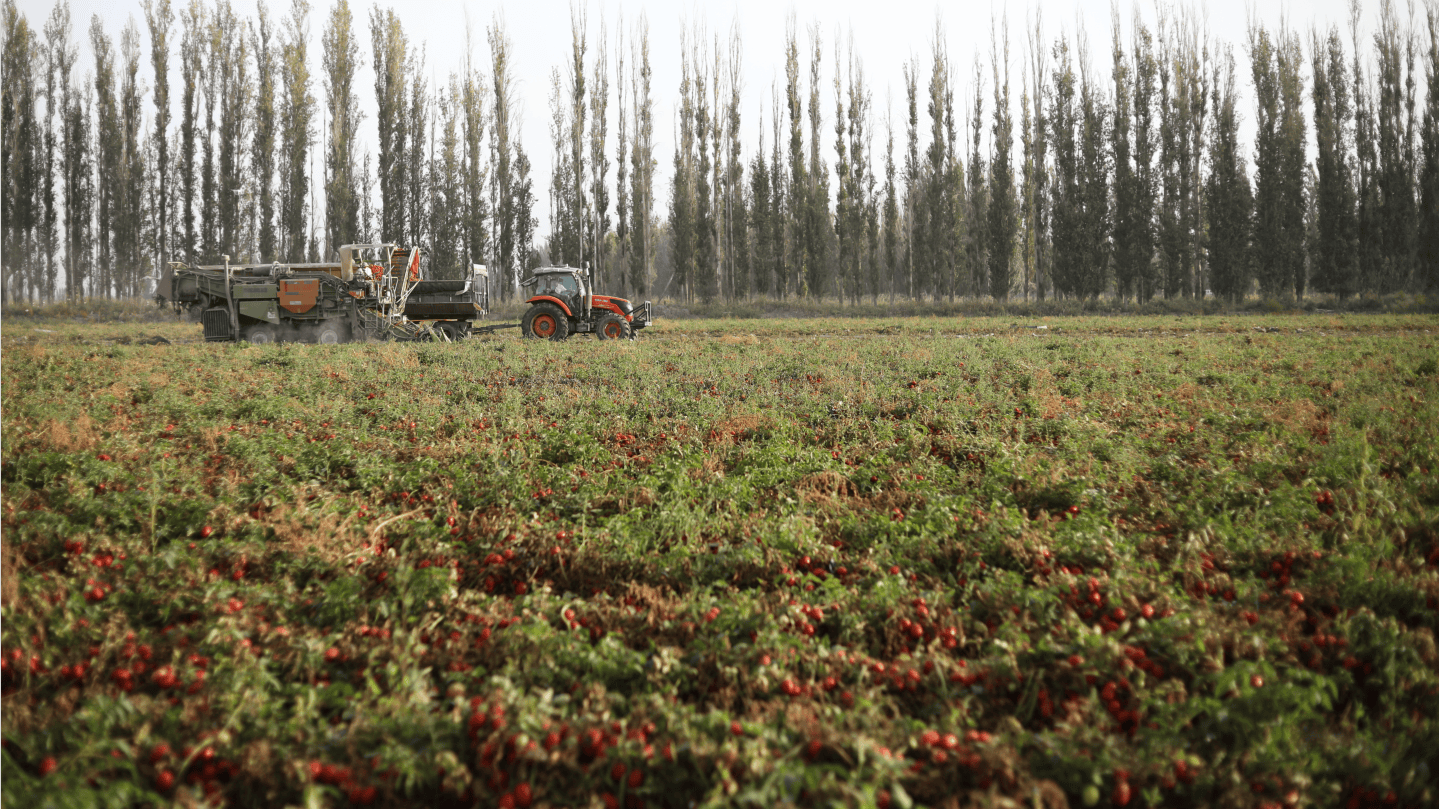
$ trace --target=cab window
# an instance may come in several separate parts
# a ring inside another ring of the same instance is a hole
[[[548,277],[540,284],[541,294],[550,294],[567,295],[573,293],[577,287],[574,278],[569,275],[553,275]]]

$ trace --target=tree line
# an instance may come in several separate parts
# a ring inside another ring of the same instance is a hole
[[[1367,36],[1358,0],[1352,0],[1347,30],[1249,24],[1243,44],[1217,43],[1192,11],[1161,4],[1152,26],[1136,11],[1127,29],[1112,13],[1109,76],[1100,78],[1083,31],[1047,37],[1040,16],[1029,23],[1016,59],[1006,19],[991,24],[989,51],[962,65],[951,58],[943,25],[936,21],[926,56],[903,64],[899,121],[877,106],[854,40],[827,42],[819,24],[785,29],[784,72],[745,130],[742,32],[683,28],[668,191],[659,188],[648,23],[590,19],[582,7],[571,10],[569,58],[549,74],[551,166],[547,233],[541,237],[530,159],[519,137],[512,45],[499,17],[486,28],[487,61],[466,60],[436,87],[428,83],[423,45],[410,39],[394,9],[372,9],[366,40],[347,0],[336,0],[320,25],[320,76],[310,76],[311,6],[298,0],[276,21],[262,3],[246,18],[227,0],[144,0],[144,32],[132,20],[114,41],[96,16],[87,29],[93,63],[81,66],[68,0],[59,0],[40,30],[3,0],[3,296],[8,301],[140,294],[143,278],[169,260],[320,261],[342,243],[388,239],[424,246],[433,275],[458,274],[467,263],[487,263],[502,296],[540,262],[592,267],[602,290],[686,301],[806,298],[846,301],[1117,297],[1121,299],[1384,294],[1439,289],[1439,7],[1430,2],[1421,20],[1382,0]],[[361,126],[377,127],[379,154],[358,153]],[[375,67],[374,103],[355,78],[366,59]],[[154,87],[142,88],[137,77],[147,35]],[[1254,124],[1253,143],[1240,142],[1240,121]]]
[[[373,8],[366,33],[347,0],[337,0],[321,23],[319,76],[311,76],[312,10],[307,0],[295,0],[278,20],[259,2],[253,17],[243,17],[231,2],[143,0],[145,32],[131,18],[116,42],[96,15],[87,28],[93,63],[82,67],[68,0],[59,1],[38,31],[10,0],[5,0],[3,58],[3,296],[6,301],[138,296],[145,278],[168,262],[321,262],[343,244],[387,239],[422,245],[434,274],[458,276],[468,263],[485,263],[511,279],[527,264],[536,226],[530,162],[516,131],[510,40],[499,17],[486,30],[490,61],[482,67],[468,59],[439,87],[428,86],[422,46],[410,40],[395,10]],[[358,152],[361,125],[378,126],[378,155]],[[366,59],[374,59],[374,105],[356,77]],[[154,86],[142,89],[138,76],[146,34]],[[321,176],[312,177],[312,161],[321,163]]]

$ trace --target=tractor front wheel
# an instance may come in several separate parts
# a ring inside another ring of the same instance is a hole
[[[569,323],[567,318],[559,308],[553,304],[541,302],[533,305],[523,318],[521,326],[523,335],[529,338],[561,341],[569,337]]]
[[[599,340],[616,340],[627,339],[631,337],[631,329],[630,324],[617,314],[607,313],[600,317],[596,326],[596,333]]]

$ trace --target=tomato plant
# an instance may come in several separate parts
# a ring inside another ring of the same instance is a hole
[[[1158,805],[1424,804],[1439,736],[1439,585],[1436,379],[1407,372],[1435,350],[1422,316],[1268,316],[1260,333],[1244,318],[1073,318],[1062,329],[1016,332],[1002,319],[755,321],[753,340],[729,341],[726,321],[660,322],[639,344],[522,342],[492,337],[448,345],[224,346],[177,338],[166,346],[109,346],[78,332],[3,347],[3,402],[3,771],[7,800],[230,805],[937,805],[951,797],[1062,795],[1070,804]]]

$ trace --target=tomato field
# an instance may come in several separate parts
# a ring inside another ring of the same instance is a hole
[[[1439,742],[1439,319],[1426,315],[1253,316],[658,321],[637,343],[519,341],[512,333],[451,344],[205,345],[195,325],[7,321],[3,337],[3,787],[7,806],[934,806],[1415,807],[1435,804]]]

